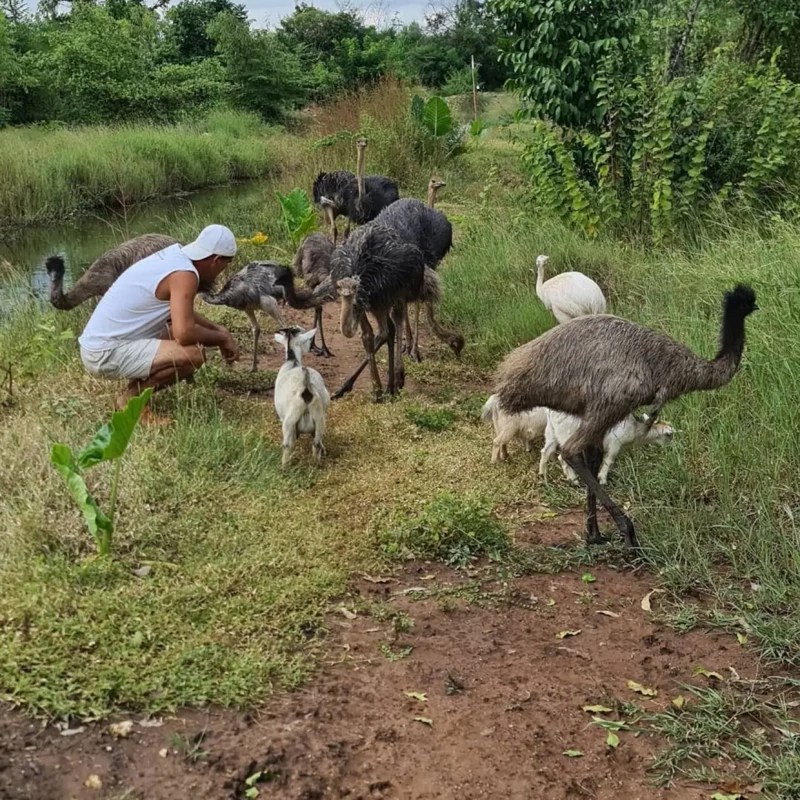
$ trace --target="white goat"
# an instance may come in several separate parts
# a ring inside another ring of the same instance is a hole
[[[537,278],[536,293],[546,308],[551,311],[560,324],[580,316],[606,313],[606,299],[597,283],[582,273],[573,271],[561,273],[544,282],[544,267],[549,261],[549,256],[541,255],[537,258],[536,267]]]
[[[521,438],[525,443],[526,452],[532,452],[532,442],[544,435],[547,422],[547,409],[542,407],[534,408],[528,411],[516,414],[508,414],[500,409],[497,395],[491,395],[483,406],[482,415],[483,420],[492,422],[495,434],[492,451],[492,463],[507,460],[507,443],[515,438]]]
[[[606,433],[603,442],[604,457],[598,475],[599,484],[605,484],[610,470],[623,447],[634,444],[657,443],[663,445],[671,441],[674,433],[673,427],[667,422],[657,421],[649,427],[646,414],[641,421],[631,414],[616,425]],[[580,417],[548,409],[545,436],[545,445],[541,452],[539,474],[546,479],[547,475],[547,463],[559,449],[579,428],[582,421]],[[574,471],[558,454],[559,460],[566,477],[574,483],[578,483],[578,478]]]
[[[309,349],[317,328],[305,332],[299,327],[290,327],[275,333],[275,341],[285,346],[286,358],[277,375],[274,390],[274,402],[277,413],[282,422],[283,438],[282,466],[290,462],[298,434],[313,434],[313,453],[318,462],[325,452],[323,440],[326,428],[326,412],[331,400],[322,377],[315,369],[302,366],[302,357]]]

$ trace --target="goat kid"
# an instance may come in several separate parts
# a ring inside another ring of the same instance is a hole
[[[547,409],[543,407],[534,408],[528,411],[515,414],[508,414],[500,409],[498,395],[491,395],[483,406],[481,417],[484,422],[492,421],[495,435],[492,451],[492,463],[506,460],[508,456],[507,445],[513,438],[518,438],[524,441],[526,452],[532,452],[533,448],[532,442],[543,436],[547,425]]]
[[[664,445],[672,441],[674,429],[668,422],[658,421],[651,424],[647,415],[640,420],[631,414],[613,427],[605,435],[603,441],[603,459],[598,475],[599,484],[606,484],[609,472],[623,448],[631,445],[653,443]],[[547,480],[547,463],[578,429],[582,421],[581,417],[569,414],[547,410],[547,419],[545,433],[545,445],[542,449],[538,473]],[[578,484],[578,476],[559,454],[559,458],[565,477],[573,483]]]
[[[308,352],[316,332],[316,328],[306,332],[297,326],[279,330],[275,335],[275,341],[285,346],[286,360],[279,370],[274,387],[274,402],[276,411],[282,422],[283,440],[282,466],[286,466],[292,457],[298,434],[309,434],[313,436],[313,454],[318,462],[326,452],[323,440],[326,428],[326,412],[330,403],[330,397],[320,373],[313,369],[302,365],[302,355]]]

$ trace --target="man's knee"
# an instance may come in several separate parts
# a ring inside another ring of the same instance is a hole
[[[204,363],[205,359],[204,355],[204,351],[202,347],[198,345],[184,347],[187,360],[187,366],[193,371],[200,368]]]

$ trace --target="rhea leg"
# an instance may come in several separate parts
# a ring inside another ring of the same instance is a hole
[[[387,315],[383,323],[386,329],[388,357],[388,367],[387,392],[390,396],[394,396],[397,392],[396,369],[395,358],[396,334],[397,332],[394,323],[391,318]]]
[[[586,538],[587,544],[600,544],[606,542],[600,533],[597,518],[597,498],[595,492],[591,487],[587,486],[586,523]],[[598,448],[593,446],[586,449],[583,456],[584,462],[588,468],[593,477],[597,477],[599,465],[602,458],[602,451]]]
[[[406,353],[410,353],[413,337],[410,321],[410,317],[408,313],[408,306],[406,306],[406,312],[404,320],[404,327],[405,335],[404,333],[403,352]]]
[[[383,390],[380,376],[375,356],[376,349],[376,342],[373,330],[365,314],[361,318],[362,343],[367,354],[369,366],[373,383],[373,395],[375,402],[379,402],[382,398]]]
[[[407,309],[406,304],[402,303],[397,305],[392,309],[391,318],[395,332],[395,354],[394,358],[395,376],[395,386],[398,391],[404,387],[405,376],[402,352],[402,336],[399,335],[403,328],[403,324],[407,317]]]
[[[411,355],[414,360],[421,363],[421,357],[419,349],[420,314],[420,302],[415,302],[415,319],[413,343],[411,347]]]
[[[249,319],[253,336],[253,358],[251,370],[253,372],[257,371],[258,359],[258,345],[260,334],[260,327],[255,312],[251,309],[246,309],[245,312]]]
[[[314,326],[319,334],[321,339],[322,345],[321,349],[315,345],[316,335],[312,340],[310,350],[316,355],[328,358],[334,356],[327,347],[325,341],[322,318],[322,307],[318,306],[315,310],[315,317]]]

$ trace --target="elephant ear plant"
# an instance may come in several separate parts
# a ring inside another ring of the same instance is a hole
[[[143,410],[152,394],[152,389],[148,388],[140,395],[131,399],[123,410],[115,412],[110,421],[99,429],[92,440],[76,457],[71,448],[63,444],[54,444],[51,451],[51,461],[62,476],[85,520],[90,532],[97,542],[99,554],[104,557],[110,555],[114,525],[114,519],[122,457],[126,450]],[[112,460],[116,461],[113,472],[108,510],[108,514],[104,513],[95,499],[89,492],[83,477],[84,471],[98,464]]]

